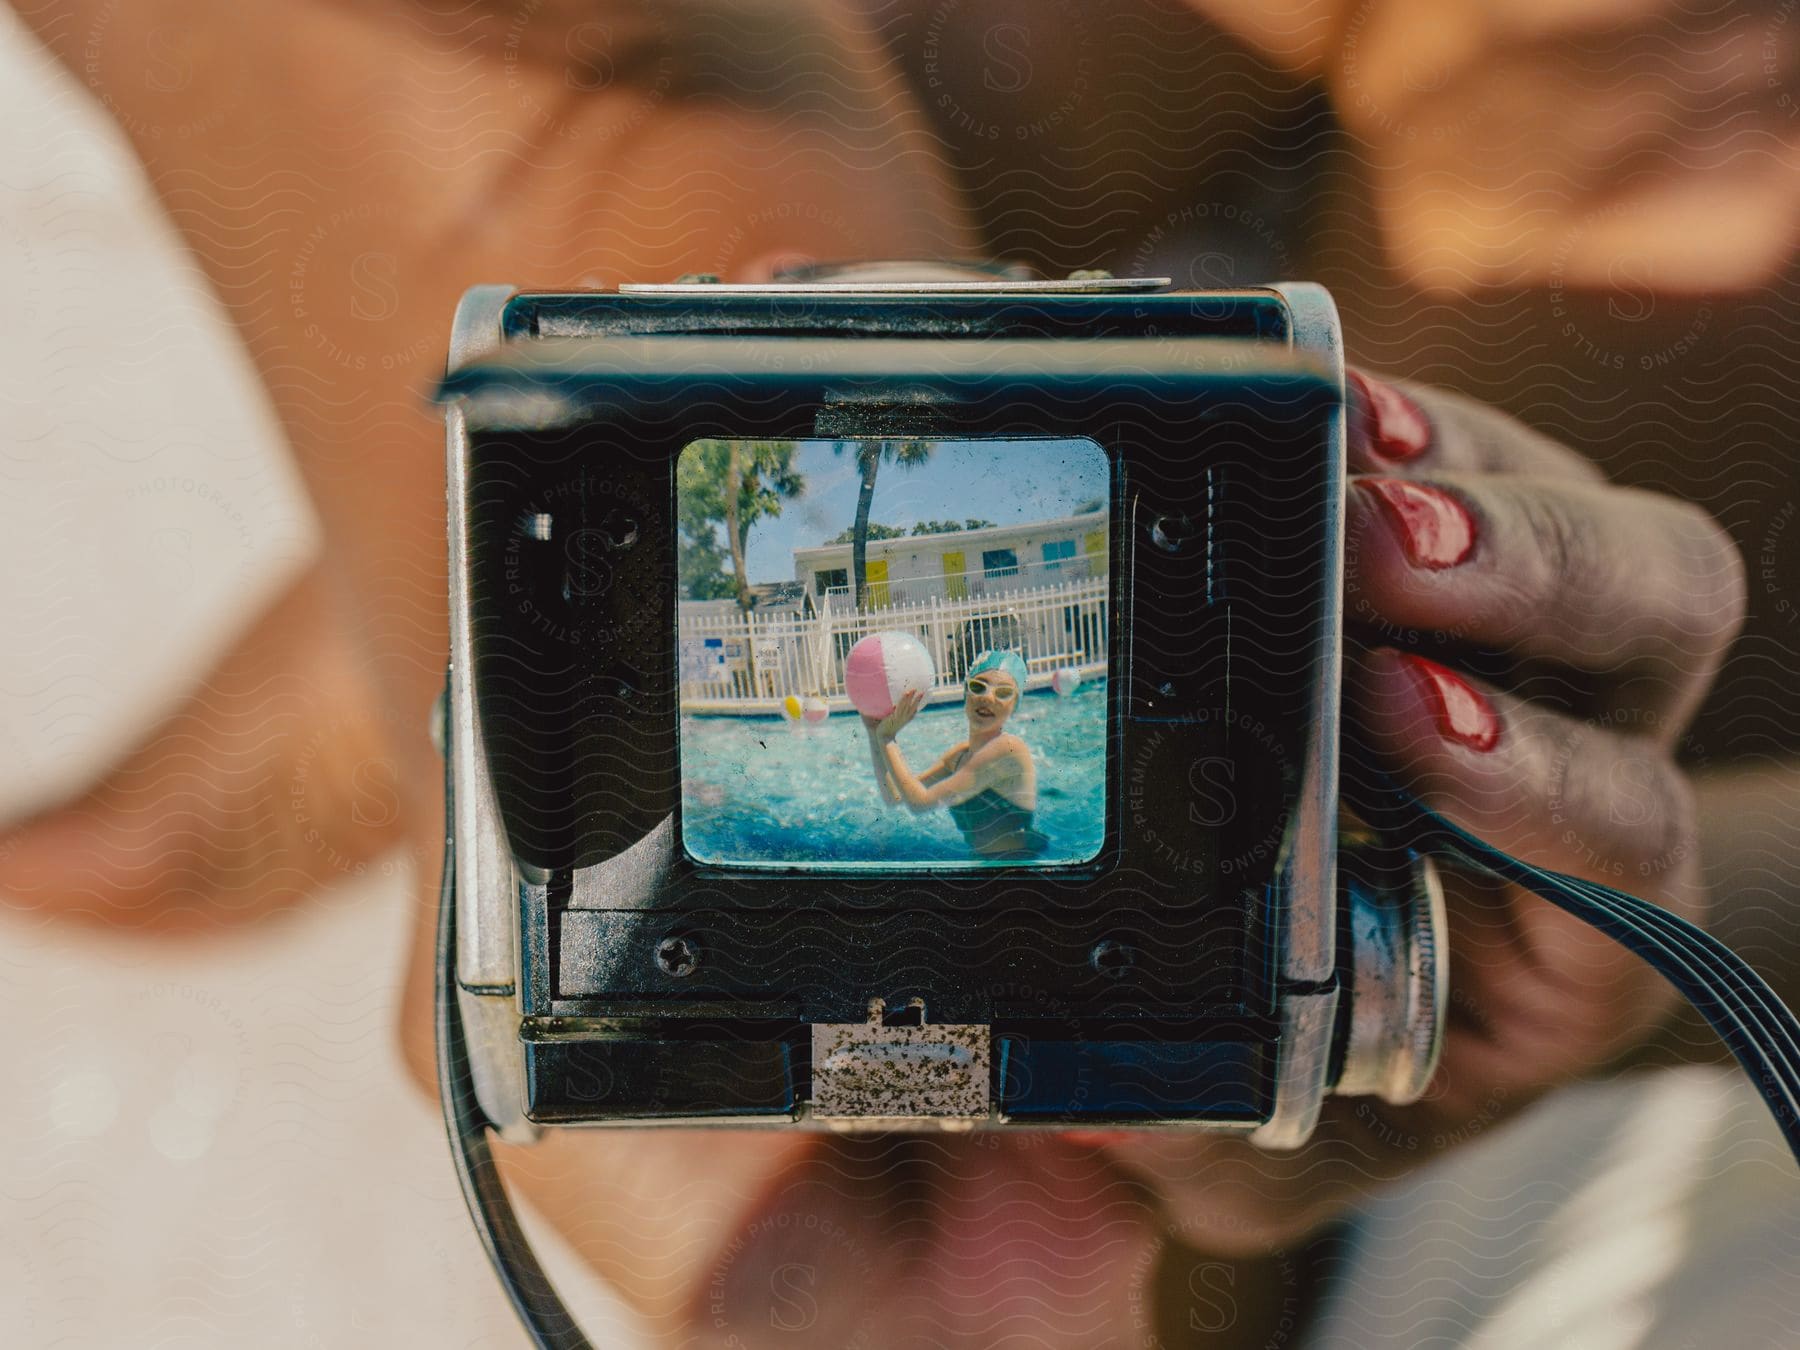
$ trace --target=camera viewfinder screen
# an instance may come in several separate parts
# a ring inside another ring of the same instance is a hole
[[[1110,587],[1110,479],[1107,455],[1090,439],[695,441],[678,458],[678,633],[683,846],[704,864],[852,870],[1071,865],[1094,859],[1104,840]]]

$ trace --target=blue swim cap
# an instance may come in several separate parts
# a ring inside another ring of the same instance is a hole
[[[1020,655],[1010,650],[988,650],[977,656],[966,672],[965,680],[988,671],[998,671],[1010,676],[1021,696],[1025,691],[1027,672],[1026,664]]]

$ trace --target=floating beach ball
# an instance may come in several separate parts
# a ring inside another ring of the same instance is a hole
[[[858,641],[848,653],[845,670],[846,691],[853,706],[865,716],[883,718],[892,712],[901,696],[909,690],[927,692],[933,687],[935,675],[933,663],[925,646],[910,633],[890,630],[874,633]]]
[[[1054,671],[1051,678],[1051,686],[1056,694],[1065,697],[1074,693],[1080,686],[1082,679],[1079,670],[1073,667],[1064,667]]]
[[[792,726],[802,723],[815,724],[823,721],[829,716],[829,708],[825,699],[814,696],[803,698],[790,694],[781,700],[779,706],[784,720]]]

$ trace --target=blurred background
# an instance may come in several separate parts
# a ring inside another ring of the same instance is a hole
[[[516,1347],[522,1336],[469,1226],[437,1112],[405,1080],[394,1025],[411,924],[411,860],[393,852],[380,860],[325,859],[332,877],[309,902],[264,925],[201,939],[121,933],[43,913],[0,908],[0,1073],[12,1099],[0,1168],[0,1339],[15,1347],[452,1345]],[[10,13],[0,9],[0,398],[7,420],[0,508],[0,609],[10,639],[0,644],[0,804],[12,820],[78,796],[179,706],[243,631],[306,569],[321,544],[315,516],[242,346],[111,121]],[[611,1301],[549,1233],[534,1229],[541,1251],[598,1334],[636,1343]],[[153,791],[177,798],[221,775],[200,739],[175,734]],[[374,825],[395,815],[394,763],[378,756],[364,766],[353,811]],[[281,813],[310,812],[305,754],[270,790]],[[178,822],[158,818],[162,850],[189,847]]]

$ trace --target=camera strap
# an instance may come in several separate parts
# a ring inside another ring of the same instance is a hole
[[[1796,1159],[1800,1161],[1800,1022],[1765,981],[1732,949],[1699,927],[1657,905],[1620,890],[1526,863],[1491,845],[1438,814],[1368,765],[1357,765],[1359,775],[1377,783],[1372,799],[1351,802],[1385,838],[1527,889],[1612,938],[1663,975],[1708,1021],[1758,1088]]]
[[[592,1350],[591,1345],[559,1297],[524,1234],[493,1157],[488,1136],[489,1122],[477,1096],[456,989],[455,966],[455,898],[454,791],[449,776],[450,757],[446,755],[446,840],[439,903],[435,997],[436,1068],[445,1124],[458,1179],[477,1233],[515,1311],[539,1350]]]

